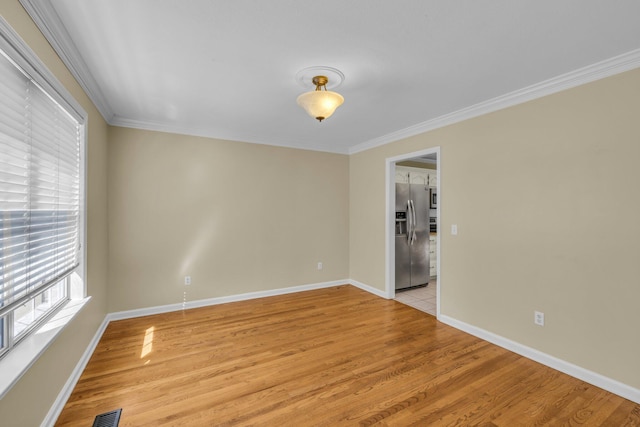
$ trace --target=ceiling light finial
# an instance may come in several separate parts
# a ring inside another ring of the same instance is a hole
[[[315,90],[301,94],[297,99],[297,103],[312,117],[321,122],[332,115],[339,106],[344,102],[344,98],[336,92],[328,91],[326,86],[329,81],[328,77],[321,75],[313,76],[312,82],[315,86]]]

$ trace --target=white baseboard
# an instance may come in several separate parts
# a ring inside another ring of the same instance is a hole
[[[365,284],[352,279],[348,279],[350,280],[346,281],[356,287],[373,294],[382,298],[389,299],[388,294],[387,296],[386,292]]]
[[[119,312],[108,313],[66,382],[42,423],[40,427],[49,427],[54,425],[68,399],[94,351],[106,328],[111,321],[138,317],[206,306],[286,294],[349,284],[350,280],[345,280],[317,283],[265,291],[261,291],[222,297],[194,301],[182,304],[173,304]]]
[[[259,291],[222,297],[218,297],[174,304],[109,313],[105,319],[109,321],[120,320],[170,312],[221,304],[273,296],[282,295],[337,286],[346,284],[350,284],[363,290],[383,298],[389,299],[385,292],[373,287],[352,279],[345,279],[343,280],[331,281],[263,291]]]
[[[49,427],[54,425],[58,417],[62,411],[67,401],[93,353],[103,334],[109,322],[106,317],[105,317],[88,346],[69,377],[46,416],[42,422],[40,427]]]
[[[264,291],[260,291],[228,296],[205,299],[187,302],[139,309],[109,313],[107,317],[109,321],[126,319],[183,310],[246,300],[287,294],[336,286],[351,283],[348,279],[303,285]]]
[[[53,426],[64,407],[75,386],[86,366],[106,328],[111,321],[138,317],[207,306],[247,300],[325,288],[347,284],[351,284],[351,280],[341,280],[296,286],[265,291],[260,291],[235,295],[200,300],[184,303],[174,304],[117,312],[107,314],[85,351],[42,422],[41,427]],[[378,290],[358,282],[354,285],[370,292]]]
[[[640,404],[640,390],[592,371],[586,369],[511,340],[445,315],[439,315],[438,320],[448,325],[523,356],[588,383],[596,386],[632,401]]]

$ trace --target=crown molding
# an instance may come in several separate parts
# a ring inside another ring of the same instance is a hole
[[[44,0],[19,0],[22,5],[68,69],[89,97],[105,120],[110,123],[113,118],[114,114],[98,84],[93,77],[66,29],[50,1]]]
[[[291,141],[280,139],[276,141],[271,140],[267,140],[258,136],[245,134],[241,135],[232,132],[222,133],[216,129],[204,127],[183,127],[171,124],[153,121],[134,120],[116,116],[109,122],[110,125],[128,128],[161,132],[223,140],[254,144],[264,145],[301,150],[305,150],[347,155],[349,153],[345,150],[332,150],[319,145],[315,145],[310,141],[300,141],[302,140]]]
[[[352,146],[347,150],[336,151],[317,146],[300,147],[300,142],[281,141],[275,143],[256,136],[249,139],[241,135],[220,135],[212,129],[186,129],[165,124],[130,120],[117,117],[85,63],[50,1],[46,0],[19,0],[63,62],[95,105],[107,123],[111,125],[239,141],[261,144],[346,154],[354,154],[479,116],[493,112],[607,77],[640,67],[640,48],[509,93],[408,127]]]
[[[87,113],[83,108],[73,97],[66,88],[40,59],[30,46],[26,44],[18,34],[4,18],[0,15],[0,49],[4,50],[10,57],[12,62],[16,63],[18,67],[23,69],[26,74],[40,86],[58,103],[79,122],[84,124],[87,120]]]
[[[594,81],[640,67],[640,48],[611,58],[509,93],[415,125],[382,136],[356,145],[349,149],[349,154],[353,154],[401,140],[413,136],[476,117],[513,106]]]

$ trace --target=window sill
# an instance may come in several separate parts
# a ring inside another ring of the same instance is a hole
[[[0,400],[22,376],[36,361],[55,339],[64,328],[77,315],[90,299],[92,297],[88,297],[81,299],[72,299],[65,305],[48,321],[37,330],[25,338],[0,361]]]

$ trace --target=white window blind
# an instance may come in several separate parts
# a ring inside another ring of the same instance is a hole
[[[9,314],[60,281],[78,266],[80,254],[80,195],[82,126],[66,109],[57,102],[4,53],[0,51],[0,303],[0,318]],[[0,336],[6,336],[8,330],[4,329]],[[2,322],[5,329],[9,322]]]

